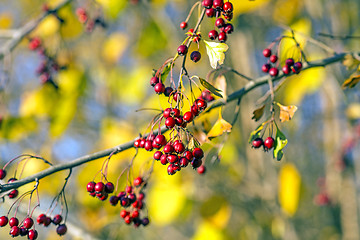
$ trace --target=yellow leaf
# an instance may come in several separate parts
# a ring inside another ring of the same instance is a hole
[[[60,30],[62,37],[67,38],[74,38],[76,37],[83,32],[83,26],[79,21],[73,10],[70,5],[60,9],[59,13],[59,17],[63,19],[65,21],[60,25]]]
[[[346,69],[353,69],[359,66],[360,68],[360,60],[354,58],[353,55],[349,54],[347,54],[344,59],[342,63],[344,63],[342,64],[348,68]]]
[[[301,177],[296,168],[293,164],[287,163],[281,168],[278,180],[279,180],[279,200],[281,207],[285,213],[289,215],[289,216],[293,216],[297,210],[298,206],[300,191],[301,181]]]
[[[195,234],[192,238],[192,240],[205,240],[203,239],[210,240],[221,240],[225,239],[225,237],[221,230],[214,228],[213,224],[205,221],[199,225]]]
[[[240,14],[256,10],[257,9],[266,5],[269,1],[270,0],[250,0],[242,1],[238,0],[236,1],[232,1],[234,8],[234,16],[238,16]]]
[[[280,122],[283,122],[291,120],[294,114],[297,110],[297,107],[295,105],[285,106],[284,106],[279,103],[276,104],[280,107],[280,112],[279,119],[280,117]]]
[[[53,15],[49,15],[42,21],[32,33],[32,35],[36,36],[40,36],[42,38],[46,38],[51,36],[58,32],[60,25],[60,23],[58,19]]]
[[[275,4],[273,14],[273,19],[277,22],[284,24],[289,25],[300,12],[302,9],[303,1],[301,0],[277,0]]]
[[[96,0],[104,9],[105,11],[110,17],[115,18],[116,18],[119,13],[124,9],[127,4],[128,0]]]
[[[12,26],[13,20],[13,18],[10,13],[2,13],[0,16],[0,29],[8,29]]]
[[[348,88],[346,87],[353,88],[360,80],[360,73],[358,72],[353,73],[348,79],[347,79],[343,82],[342,87],[343,89]]]
[[[112,33],[114,34],[110,35],[104,44],[103,48],[103,52],[102,54],[105,60],[109,62],[110,63],[116,63],[125,51],[128,44],[128,39],[126,35],[125,34],[117,33]]]
[[[231,132],[232,125],[222,118],[221,112],[221,108],[219,111],[219,116],[218,120],[217,120],[212,128],[207,135],[208,138],[210,139],[221,135],[226,132]]]
[[[229,48],[227,44],[223,43],[212,42],[206,41],[204,40],[205,45],[206,47],[207,53],[209,57],[211,67],[215,69],[216,69],[219,63],[219,65],[223,64],[224,60],[225,60],[225,56],[224,51],[225,53],[228,49]]]

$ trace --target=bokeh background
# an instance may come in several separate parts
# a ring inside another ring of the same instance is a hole
[[[67,189],[67,198],[69,207],[68,232],[63,239],[221,239],[360,239],[359,218],[359,127],[360,109],[358,88],[343,90],[340,85],[353,71],[338,63],[325,68],[311,69],[288,79],[276,94],[276,101],[286,105],[299,106],[292,121],[278,125],[289,140],[283,160],[278,162],[272,158],[272,154],[251,148],[247,141],[250,133],[260,124],[251,120],[252,112],[259,106],[255,102],[269,90],[267,86],[260,87],[246,95],[242,100],[238,119],[231,133],[205,143],[207,173],[201,176],[189,168],[169,177],[164,167],[157,163],[146,191],[146,209],[142,214],[149,214],[151,223],[147,228],[127,226],[119,216],[120,209],[88,196],[85,186],[102,166],[102,159],[75,168]],[[53,163],[60,163],[132,140],[146,129],[155,111],[135,111],[142,108],[162,108],[166,102],[165,97],[155,95],[149,84],[153,69],[158,69],[166,59],[175,55],[177,47],[185,39],[184,31],[178,27],[195,1],[167,0],[98,0],[94,1],[76,1],[59,11],[59,17],[66,21],[62,25],[53,14],[46,18],[30,36],[40,36],[47,49],[61,65],[67,65],[53,78],[60,88],[42,84],[35,72],[42,60],[38,53],[28,50],[27,38],[1,63],[0,115],[2,119],[0,134],[0,160],[2,165],[12,158],[22,153],[41,155]],[[327,33],[339,36],[360,36],[360,1],[353,0],[233,0],[235,32],[229,37],[225,65],[253,78],[262,76],[261,67],[265,60],[261,53],[274,39],[282,35],[287,27],[297,30],[305,53],[309,60],[321,59],[332,55],[308,39],[318,40],[337,52],[360,50],[360,38],[336,39],[323,37],[317,33]],[[0,0],[0,30],[15,29],[41,14],[44,2],[54,6],[61,1],[19,0]],[[46,211],[51,201],[60,191],[67,172],[61,172],[40,180],[39,191],[41,204],[36,214]],[[115,181],[135,153],[133,149],[114,156],[110,161],[109,180]],[[91,32],[86,32],[86,27],[78,21],[75,11],[79,7],[84,7],[92,18],[102,16],[107,24],[106,28],[97,27]],[[187,69],[191,75],[205,76],[211,69],[204,46],[200,43],[201,61],[196,64],[189,62]],[[198,138],[203,141],[203,130],[217,120],[218,109],[197,119]],[[134,163],[133,174],[136,175],[147,170],[152,155],[141,150]],[[245,85],[247,81],[228,71],[225,75],[228,95]],[[22,176],[31,175],[48,167],[40,161],[30,160]],[[57,239],[54,225],[48,228],[36,227],[40,234],[39,239]],[[231,103],[222,109],[224,119],[231,123],[237,103]],[[202,28],[204,39],[213,25],[214,19],[205,19]],[[6,214],[12,202],[7,197],[0,207],[0,215]],[[27,199],[19,210],[18,217],[25,216],[27,208]],[[0,229],[1,239],[9,239],[8,228]],[[193,27],[197,19],[197,9],[188,23]],[[120,187],[126,186],[125,180],[120,180]],[[19,192],[32,188],[31,183]],[[285,57],[294,57],[290,50]],[[173,73],[178,77],[179,68]]]

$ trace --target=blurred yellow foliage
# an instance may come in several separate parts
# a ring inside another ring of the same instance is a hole
[[[346,110],[346,115],[349,119],[354,120],[360,119],[360,104],[358,103],[353,103],[349,105]]]
[[[283,210],[287,215],[292,216],[296,213],[298,207],[300,192],[301,181],[301,177],[296,168],[293,164],[289,163],[283,165],[280,171],[278,179],[279,183],[279,193],[278,191],[280,205]]]
[[[221,135],[226,132],[231,132],[232,126],[232,125],[222,118],[221,109],[219,109],[219,115],[218,119],[213,126],[207,135],[208,138],[210,139]]]
[[[302,0],[277,0],[275,4],[273,15],[273,18],[276,22],[288,25],[289,24],[293,21],[302,10],[303,2]]]
[[[59,12],[59,16],[65,21],[61,25],[60,31],[63,38],[74,38],[78,36],[82,33],[83,29],[83,25],[79,22],[77,17],[74,13],[74,11],[70,6],[62,8]]]
[[[270,1],[268,0],[254,0],[256,1],[244,0],[241,1],[239,0],[235,1],[232,1],[234,8],[234,16],[238,16],[240,14],[255,10],[265,5]]]
[[[60,23],[58,19],[53,15],[48,15],[37,27],[32,33],[33,36],[38,36],[42,38],[46,38],[52,36],[59,31],[60,25]]]
[[[120,58],[124,52],[127,48],[128,44],[128,39],[127,35],[120,33],[112,33],[114,34],[110,35],[104,44],[102,54],[105,60],[110,63],[116,63]]]
[[[106,13],[112,18],[116,18],[120,12],[120,11],[124,9],[127,4],[128,0],[96,0],[105,10]]]
[[[11,14],[6,12],[1,14],[0,15],[0,29],[7,29],[11,27],[13,23],[13,18]]]
[[[214,225],[206,221],[204,221],[200,223],[195,234],[192,238],[192,240],[205,240],[203,239],[210,240],[221,240],[225,239],[225,237],[221,230],[215,227],[214,226]]]

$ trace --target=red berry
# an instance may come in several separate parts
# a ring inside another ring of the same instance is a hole
[[[213,7],[219,9],[223,8],[224,2],[223,0],[213,0]]]
[[[6,176],[6,171],[4,169],[0,169],[0,180],[5,178]]]
[[[144,148],[146,140],[145,139],[141,139],[140,142],[140,148]]]
[[[19,222],[17,218],[16,217],[12,217],[9,221],[9,223],[10,227],[17,226],[18,226]]]
[[[7,225],[8,223],[8,217],[4,216],[1,216],[0,219],[0,227],[3,227]]]
[[[202,165],[197,168],[197,172],[200,174],[204,174],[206,171],[206,167],[203,165]]]
[[[215,26],[218,28],[224,27],[225,25],[225,20],[222,18],[217,18],[215,22]]]
[[[142,219],[142,224],[143,226],[147,226],[149,224],[149,220],[146,216],[146,218]]]
[[[174,144],[174,148],[175,152],[179,153],[183,153],[185,151],[185,147],[183,143],[176,143],[178,144]]]
[[[275,55],[271,55],[269,59],[270,59],[270,62],[275,63],[278,59],[279,58]]]
[[[163,112],[163,117],[166,118],[170,117],[171,116],[170,113],[171,115],[171,110],[173,109],[170,108],[166,108]]]
[[[197,51],[193,51],[190,56],[190,59],[194,62],[196,63],[197,62],[201,59],[201,53]]]
[[[37,223],[39,224],[43,224],[44,223],[46,219],[46,215],[44,214],[40,214],[37,218]]]
[[[52,222],[50,217],[46,217],[43,223],[45,227],[49,226],[51,222]]]
[[[167,169],[168,175],[172,175],[175,174],[175,171],[173,167],[175,165],[171,164],[170,164]]]
[[[232,12],[233,10],[233,6],[231,2],[226,2],[225,4],[224,2],[223,9],[225,12]]]
[[[164,135],[157,135],[154,140],[157,144],[161,145],[165,145],[166,143],[166,139]]]
[[[53,219],[52,218],[52,222],[56,225],[59,225],[61,222],[63,218],[62,217],[60,214],[56,214],[58,215],[55,215]]]
[[[141,139],[139,138],[134,141],[134,146],[135,148],[139,148],[140,146]]]
[[[186,55],[188,51],[188,47],[185,45],[180,45],[177,50],[178,54],[181,56],[185,55],[185,53]]]
[[[295,62],[294,64],[294,68],[296,68],[296,73],[299,73],[301,71],[302,67],[302,63],[300,62]]]
[[[208,35],[208,36],[211,40],[215,40],[218,36],[218,32],[215,30],[211,30]]]
[[[183,29],[185,29],[187,26],[188,25],[187,22],[181,22],[180,24],[180,28]]]
[[[215,9],[213,8],[209,8],[205,10],[207,11],[205,12],[208,18],[209,16],[210,18],[215,16]]]
[[[197,159],[195,158],[191,163],[192,167],[195,169],[201,166],[202,164],[202,160],[201,159]]]
[[[176,117],[175,120],[177,126],[182,126],[184,122],[184,121],[182,117]]]
[[[104,192],[106,193],[102,193],[102,194],[99,198],[100,201],[105,201],[108,197],[108,193]]]
[[[173,144],[172,146],[169,142],[168,144],[165,145],[163,149],[164,153],[172,153],[174,150]]]
[[[31,40],[29,44],[29,48],[30,50],[34,50],[38,49],[41,45],[41,41],[40,38],[36,37],[32,39]]]
[[[202,6],[204,6],[206,8],[211,8],[213,4],[213,0],[203,0],[202,2]]]
[[[199,110],[203,111],[207,106],[207,103],[202,99],[197,99],[195,102]]]
[[[233,13],[231,12],[227,13],[225,13],[224,16],[225,19],[229,21],[231,21],[233,17]]]
[[[122,211],[121,209],[120,215],[123,219],[124,218],[128,215],[129,215],[129,212],[123,209]]]
[[[199,112],[199,110],[197,106],[198,105],[192,105],[191,107],[191,111],[194,116],[198,116]]]
[[[153,149],[153,145],[151,140],[146,140],[145,143],[144,147],[146,151],[152,151]]]
[[[160,79],[156,77],[152,77],[150,80],[150,85],[154,87],[154,86],[161,81],[158,80]]]
[[[262,71],[266,73],[268,73],[271,67],[270,64],[264,64],[262,67]]]
[[[179,117],[180,115],[180,110],[176,108],[175,108],[171,110],[171,115],[175,117]]]
[[[176,123],[174,118],[173,117],[169,117],[165,120],[165,124],[168,129],[170,129],[174,127]]]
[[[142,201],[145,197],[145,194],[142,192],[140,192],[138,196],[138,200]]]
[[[99,193],[99,192],[103,192],[105,189],[105,184],[101,182],[97,182],[99,183],[96,183],[95,187],[95,191]]]
[[[135,178],[133,183],[135,187],[140,186],[142,184],[143,180],[141,177],[137,177],[136,180]]]
[[[28,238],[29,240],[33,240],[37,239],[38,235],[38,232],[36,230],[32,229],[31,230],[30,229],[28,233],[27,236],[28,234]]]
[[[184,121],[187,122],[191,122],[193,119],[193,115],[191,111],[189,111],[185,113],[183,117]]]
[[[154,90],[157,94],[161,94],[164,93],[165,89],[165,87],[163,83],[160,82],[158,83],[154,86]]]
[[[130,224],[132,220],[130,216],[131,215],[127,215],[124,219],[124,220],[126,224]]]
[[[270,69],[269,72],[270,76],[275,77],[279,74],[277,73],[279,73],[277,68],[274,67]]]
[[[19,190],[15,189],[11,191],[8,195],[9,198],[12,199],[17,197],[18,195],[18,191]]]
[[[188,161],[192,161],[193,157],[193,155],[191,151],[185,151],[183,155]]]
[[[285,64],[282,68],[283,73],[286,75],[290,74],[291,69],[290,66],[286,65]]]
[[[93,182],[89,182],[87,185],[87,187],[86,187],[88,192],[91,193],[95,191],[95,187],[96,183],[92,181]]]
[[[162,165],[166,165],[168,162],[167,157],[168,155],[167,154],[163,154],[160,158],[160,162]]]
[[[177,155],[171,154],[167,156],[167,161],[172,164],[177,162],[178,160],[178,159]]]
[[[125,191],[127,193],[132,193],[132,189],[133,191],[132,186],[126,186]]]
[[[195,148],[192,153],[194,157],[194,158],[199,159],[203,158],[204,154],[203,150],[200,148]]]
[[[156,151],[153,156],[154,159],[156,160],[160,160],[160,159],[163,154],[161,151]]]
[[[259,148],[263,145],[263,141],[262,138],[256,138],[256,139],[252,141],[252,147],[255,148]]]
[[[169,97],[173,91],[173,88],[169,87],[166,87],[164,91],[164,95],[167,97]]]
[[[105,192],[109,193],[113,193],[114,192],[114,188],[115,188],[113,183],[111,182],[107,182],[105,185]]]
[[[286,58],[285,64],[290,67],[294,65],[294,59],[290,58],[288,58],[287,60]]]
[[[56,230],[57,234],[61,236],[65,234],[66,234],[67,230],[67,228],[65,224],[62,224],[58,226]]]
[[[32,218],[29,217],[27,218],[23,221],[23,226],[28,229],[29,229],[33,226],[34,222]]]
[[[264,57],[270,57],[271,55],[271,49],[270,49],[267,48],[263,50],[263,53]]]
[[[229,23],[228,25],[227,23],[224,29],[225,33],[230,34],[234,31],[234,29],[233,25]]]
[[[267,137],[264,142],[264,148],[265,150],[269,150],[269,149],[273,148],[275,140],[271,137]]]
[[[132,218],[138,218],[139,216],[139,211],[135,210],[134,210],[131,215]]]
[[[181,167],[183,168],[187,166],[189,162],[187,158],[183,157],[181,157],[179,161],[180,168]]]
[[[13,226],[10,231],[10,235],[13,237],[19,236],[20,232],[20,228],[17,226]]]

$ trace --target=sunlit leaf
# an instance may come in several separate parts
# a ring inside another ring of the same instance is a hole
[[[253,115],[252,120],[253,118],[256,122],[257,121],[262,117],[264,113],[265,105],[262,106],[253,111]]]
[[[195,234],[192,238],[192,240],[201,240],[205,239],[210,240],[222,240],[226,239],[222,231],[214,226],[214,225],[206,221],[203,221],[198,227],[195,233]]]
[[[219,109],[219,116],[218,120],[217,120],[212,128],[207,135],[208,138],[210,139],[221,135],[226,132],[231,132],[232,126],[232,125],[222,118],[221,111],[221,109]]]
[[[347,69],[354,69],[359,66],[360,66],[360,60],[353,57],[353,55],[349,54],[347,54],[344,58],[343,63],[342,61],[343,65],[347,67]]]
[[[33,117],[7,117],[3,120],[2,121],[1,126],[0,137],[15,141],[25,138],[31,133],[38,129],[38,124]]]
[[[353,120],[360,119],[360,104],[358,103],[352,103],[354,104],[350,104],[347,108],[346,111],[346,115],[348,118]]]
[[[116,0],[96,0],[104,9],[106,13],[107,14],[112,18],[116,18],[121,11],[126,7],[128,1],[122,0],[114,1]]]
[[[297,110],[297,106],[293,105],[288,106],[284,106],[279,103],[277,103],[280,109],[280,113],[279,117],[281,122],[290,121],[292,118],[294,114]]]
[[[302,6],[304,5],[303,1],[295,0],[281,0],[275,2],[273,14],[273,19],[277,22],[288,25],[297,17],[302,10]]]
[[[347,79],[343,82],[342,87],[343,89],[348,88],[346,87],[353,88],[360,80],[360,72],[356,72],[354,73]]]
[[[111,63],[116,63],[120,58],[122,56],[128,45],[128,38],[125,34],[119,33],[114,33],[108,37],[104,44],[102,54],[105,60]]]
[[[58,32],[60,27],[60,23],[58,19],[53,15],[48,15],[36,28],[32,33],[35,36],[40,36],[41,38],[45,38],[53,35]]]
[[[171,69],[171,63],[170,63],[166,65],[163,70],[161,74],[161,82],[163,83],[165,82],[168,75]]]
[[[223,229],[227,224],[230,218],[231,213],[231,209],[227,201],[224,197],[219,195],[215,195],[206,200],[202,205],[200,209],[200,213],[208,222],[212,223],[215,227]]]
[[[256,128],[255,130],[250,133],[250,136],[248,142],[250,143],[255,139],[261,136],[260,135],[260,134],[266,123],[265,121],[264,123],[263,123]]]
[[[226,79],[224,75],[221,75],[219,76],[215,79],[215,83],[214,86],[222,92],[222,98],[223,98],[225,102],[227,98],[227,93],[226,95],[227,89],[227,84]]]
[[[59,17],[65,21],[60,25],[60,30],[62,37],[67,38],[74,38],[80,35],[83,31],[83,26],[78,20],[78,19],[70,5],[63,8],[59,11]]]
[[[209,57],[211,67],[215,69],[217,68],[218,64],[220,65],[224,63],[225,58],[225,54],[224,54],[228,49],[229,48],[227,44],[223,43],[211,42],[204,40],[205,45],[206,47],[207,53]]]
[[[199,78],[201,84],[212,93],[217,96],[222,98],[223,97],[221,93],[220,95],[221,90],[216,88],[207,81],[205,79],[201,78]]]
[[[287,145],[288,141],[284,134],[280,131],[278,127],[276,125],[277,129],[275,140],[273,153],[273,157],[279,161],[281,160],[283,156],[283,152],[282,149]]]
[[[287,163],[281,168],[279,176],[279,199],[280,205],[284,212],[288,214],[289,216],[293,216],[296,212],[298,207],[300,191],[301,181],[301,177],[296,168],[293,164]]]

